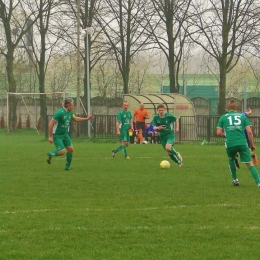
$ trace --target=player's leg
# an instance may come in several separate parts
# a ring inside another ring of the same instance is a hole
[[[255,166],[253,165],[252,160],[248,146],[241,146],[240,153],[241,163],[245,163],[247,166],[251,174],[254,179],[256,184],[260,187],[260,181],[259,174]]]
[[[235,159],[238,151],[238,147],[230,147],[232,148],[227,148],[226,151],[227,154],[229,159],[229,169],[233,180],[232,181],[233,185],[235,186],[239,186],[239,182],[237,178],[236,168]]]
[[[173,134],[167,136],[167,140],[165,148],[167,152],[171,159],[175,162],[181,167],[182,165],[182,158],[180,154],[180,153],[177,152],[173,147],[174,142],[174,138]]]
[[[154,132],[156,140],[156,144],[157,142],[159,145],[160,141],[158,132]]]
[[[138,138],[138,139],[140,143],[141,145],[143,141],[143,136],[142,129],[139,129]]]
[[[66,137],[65,135],[64,144],[67,150],[66,157],[66,161],[65,170],[70,170],[70,166],[72,161],[72,159],[74,148],[73,148],[70,136],[67,133]]]
[[[122,143],[123,145],[123,149],[122,149],[124,156],[126,159],[130,159],[130,157],[128,155],[126,147],[128,146],[128,142],[126,141]]]
[[[126,145],[127,147],[130,140],[129,134],[127,130],[125,129],[120,129],[120,140],[121,144],[120,146],[113,150],[112,151],[112,157],[115,157],[115,154],[120,151],[122,150],[125,158],[129,158],[127,154],[126,147]]]
[[[112,150],[112,157],[115,157],[115,154],[123,149],[124,147],[122,143],[123,137],[123,133],[124,133],[123,129],[120,129],[120,135],[119,139],[121,144],[116,148],[117,149]]]
[[[240,167],[238,159],[238,154],[236,154],[235,159],[235,164],[237,169],[240,169]]]
[[[59,156],[64,155],[66,151],[65,148],[63,141],[63,136],[54,136],[53,138],[53,142],[56,148],[56,149],[47,153],[47,160],[46,160],[48,164],[51,164],[51,160],[53,156]]]
[[[155,144],[156,143],[155,138],[155,134],[152,132],[151,131],[149,135],[151,136],[151,143]]]
[[[128,159],[130,159],[130,157],[128,156],[126,147],[129,145],[130,137],[129,138],[129,133],[130,132],[126,131],[126,141],[124,143],[125,149],[123,150],[125,158]]]

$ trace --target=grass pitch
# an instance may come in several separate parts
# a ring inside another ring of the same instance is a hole
[[[84,260],[88,259],[135,260],[152,259],[156,260],[181,259],[259,259],[260,226],[259,222],[260,210],[260,192],[244,164],[238,172],[240,187],[232,187],[224,145],[176,144],[175,148],[183,155],[184,167],[179,168],[172,160],[170,169],[161,171],[159,164],[162,159],[170,160],[160,145],[132,145],[127,149],[131,160],[124,160],[122,152],[117,153],[115,158],[111,158],[111,150],[117,147],[117,143],[91,143],[86,140],[72,139],[75,149],[72,165],[73,170],[68,172],[64,171],[65,157],[54,157],[50,166],[46,162],[46,153],[55,148],[42,137],[32,132],[28,134],[1,134],[0,187],[1,200],[0,207],[0,259],[12,260],[10,259],[28,260],[45,259]]]

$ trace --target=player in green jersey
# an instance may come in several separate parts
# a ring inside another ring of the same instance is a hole
[[[253,140],[253,134],[251,128],[251,124],[247,117],[243,114],[236,112],[237,108],[237,104],[235,100],[231,99],[227,105],[228,112],[220,117],[217,126],[217,135],[221,136],[226,138],[225,147],[226,145],[226,150],[229,160],[229,167],[233,180],[232,182],[234,186],[239,186],[239,182],[237,178],[235,159],[237,153],[239,153],[241,162],[246,164],[254,179],[256,184],[260,187],[260,180],[258,172],[252,162],[252,159],[250,155],[250,150],[248,146],[247,141],[244,130],[246,130],[251,150],[254,151],[255,147]]]
[[[71,160],[72,162],[72,156],[74,149],[72,145],[71,139],[68,133],[71,120],[78,122],[89,120],[94,116],[89,115],[85,118],[75,116],[72,110],[74,109],[74,103],[73,99],[66,98],[64,102],[63,107],[57,110],[50,121],[48,127],[49,131],[49,135],[48,139],[49,143],[54,143],[56,147],[56,150],[47,153],[47,163],[51,165],[51,160],[53,156],[60,156],[66,154],[66,163],[65,170],[70,170]],[[67,149],[67,154],[66,152]]]
[[[118,151],[123,150],[124,156],[126,159],[130,159],[130,158],[127,153],[126,147],[127,147],[130,141],[129,132],[130,129],[133,129],[133,125],[131,112],[129,111],[128,110],[129,105],[127,101],[124,101],[122,107],[122,109],[118,112],[116,126],[116,132],[117,134],[120,138],[121,145],[117,148],[113,150],[112,151],[112,157],[115,157],[115,155]]]
[[[166,110],[165,106],[164,104],[160,104],[157,106],[157,110],[158,114],[155,114],[153,118],[153,122],[154,126],[153,128],[155,131],[159,131],[159,134],[160,142],[165,150],[166,150],[171,159],[178,164],[179,167],[183,166],[182,162],[182,158],[179,152],[178,152],[173,148],[175,136],[174,134],[173,123],[175,123],[175,131],[178,132],[179,130],[179,125],[177,117],[169,113],[165,112]]]

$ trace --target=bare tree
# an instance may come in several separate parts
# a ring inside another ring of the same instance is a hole
[[[60,21],[60,28],[62,28],[64,33],[63,39],[73,46],[76,52],[78,47],[77,36],[76,38],[77,30],[75,24],[77,24],[77,14],[78,16],[77,8],[79,2],[80,16],[80,28],[81,32],[86,29],[89,28],[94,33],[89,33],[85,35],[81,33],[80,48],[80,53],[81,59],[84,64],[84,90],[83,103],[85,107],[87,105],[88,95],[87,97],[88,89],[88,85],[87,78],[91,79],[91,72],[96,63],[104,56],[107,52],[103,47],[102,37],[100,35],[101,33],[94,18],[99,11],[102,6],[102,0],[67,0],[67,8],[64,9],[64,13],[67,18],[67,22]],[[87,59],[87,54],[89,54],[89,62]]]
[[[74,80],[76,75],[76,70],[75,53],[68,53],[66,54],[57,54],[53,56],[49,63],[46,73],[46,79],[48,82],[53,92],[68,92],[69,86],[74,84]]]
[[[154,60],[155,56],[154,54],[148,51],[146,52],[138,53],[134,56],[132,61],[131,63],[131,67],[129,83],[129,92],[132,93],[138,93],[138,94],[146,92],[151,93],[153,88],[149,83],[151,75],[148,75],[149,70],[150,70]]]
[[[5,44],[0,44],[6,48],[1,47],[0,52],[6,59],[6,68],[8,79],[9,88],[8,89],[9,92],[16,92],[17,85],[16,84],[16,80],[14,74],[14,69],[15,51],[24,36],[31,28],[38,18],[37,9],[33,8],[29,14],[27,8],[29,0],[11,1],[10,0],[8,4],[4,3],[7,1],[0,0],[0,21],[3,25],[5,38],[1,40],[5,41]],[[17,119],[16,107],[17,109],[17,101],[15,96],[10,96],[9,109],[9,129],[13,131],[16,127]]]
[[[25,41],[24,45],[30,57],[30,61],[34,67],[38,78],[39,86],[39,93],[46,93],[45,87],[45,83],[46,73],[49,61],[56,47],[58,48],[57,44],[60,39],[61,32],[57,31],[54,33],[57,27],[52,26],[52,23],[56,23],[54,17],[59,15],[63,0],[40,0],[32,5],[28,5],[28,9],[32,10],[36,5],[37,13],[39,18],[36,22],[34,27],[37,28],[37,32],[35,34],[31,29],[27,38],[27,44]],[[45,130],[45,127],[47,114],[46,95],[40,95],[40,117],[38,122],[38,126],[41,130]]]
[[[152,36],[154,40],[157,45],[163,52],[167,58],[169,70],[170,90],[171,93],[178,93],[180,84],[179,83],[179,75],[183,62],[185,47],[188,43],[187,40],[188,36],[187,29],[188,23],[187,25],[188,13],[190,6],[192,0],[183,0],[179,1],[171,0],[167,1],[157,0],[151,0],[152,5],[150,8],[146,8],[146,17],[153,16],[154,18],[150,20],[146,29]],[[191,48],[191,44],[188,48],[186,47],[187,50]]]
[[[144,10],[148,2],[147,0],[107,0],[104,4],[101,12],[97,13],[96,20],[106,37],[108,42],[108,46],[114,54],[123,80],[125,94],[129,93],[129,84],[130,66],[134,55],[141,50],[147,48],[150,39],[145,30],[147,22],[145,18]]]
[[[191,39],[200,46],[217,62],[219,69],[219,93],[218,114],[222,114],[225,113],[226,81],[227,74],[236,66],[239,60],[248,50],[250,44],[259,38],[260,33],[258,27],[260,19],[260,15],[259,0],[250,0],[246,1],[236,0],[231,1],[223,0],[216,1],[214,0],[209,0],[204,2],[198,1],[194,2],[191,16],[190,14],[193,31],[189,31]]]

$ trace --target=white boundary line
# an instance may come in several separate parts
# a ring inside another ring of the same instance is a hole
[[[159,207],[141,208],[123,209],[111,208],[113,209],[98,208],[72,209],[72,211],[91,211],[95,212],[102,211],[106,212],[119,211],[152,211],[159,210],[176,209],[202,207],[229,207],[248,207],[253,206],[251,207],[256,207],[260,206],[260,204],[249,205],[235,204],[214,204],[212,205],[208,204],[206,205],[179,205],[168,207]],[[25,210],[11,211],[5,210],[7,211],[0,212],[0,214],[17,214],[36,213],[40,213],[58,211],[66,211],[66,209],[33,209],[31,210]]]

